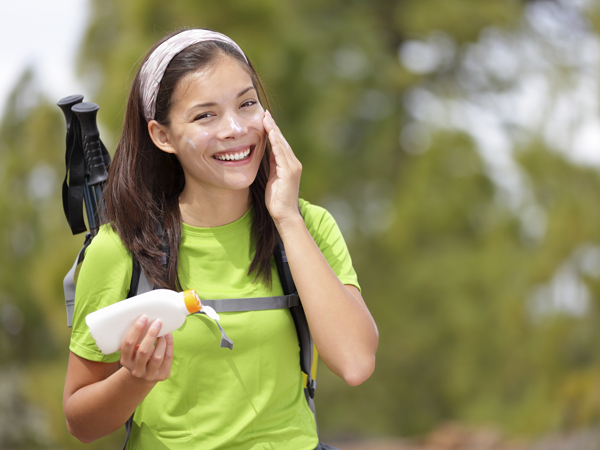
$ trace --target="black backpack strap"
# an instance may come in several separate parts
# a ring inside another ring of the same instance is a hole
[[[126,298],[130,298],[134,296],[138,295],[138,288],[140,280],[141,272],[141,268],[139,263],[137,259],[133,255],[132,260],[132,275],[130,284],[130,288],[128,294]]]
[[[130,298],[137,295],[148,291],[152,289],[147,289],[142,292],[138,292],[139,288],[141,288],[143,283],[139,283],[141,278],[146,278],[142,273],[140,265],[134,255],[132,258],[132,275],[130,284],[130,288],[128,293],[127,298]],[[126,432],[126,437],[123,446],[123,450],[125,450],[130,437],[131,432],[133,423],[134,414],[132,414],[125,424]]]
[[[133,420],[134,414],[132,414],[125,424],[126,431],[126,435],[125,440],[123,446],[123,450],[125,450],[127,446],[128,441],[129,441],[133,423]]]
[[[130,298],[139,294],[144,293],[142,292],[138,292],[140,285],[140,279],[145,277],[142,273],[140,265],[138,260],[132,255],[132,275],[130,284],[130,288],[128,293],[127,298]],[[126,432],[126,437],[123,446],[123,450],[125,450],[130,437],[131,432],[133,423],[134,414],[132,414],[125,424]],[[144,292],[150,291],[152,289],[147,289]]]
[[[301,303],[297,305],[289,308],[295,323],[300,346],[300,362],[301,370],[307,375],[307,383],[305,389],[305,394],[312,411],[316,414],[314,399],[316,387],[316,381],[312,377],[312,366],[314,353],[313,342],[306,316]],[[286,295],[297,294],[297,290],[294,283],[282,240],[279,237],[274,254],[276,265],[283,289]]]

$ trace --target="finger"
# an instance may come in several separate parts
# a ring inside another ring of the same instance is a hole
[[[272,129],[269,133],[269,137],[273,151],[281,164],[282,165],[291,169],[296,170],[300,169],[301,164],[290,145],[280,132]]]
[[[278,167],[288,170],[293,168],[297,163],[297,159],[291,148],[283,136],[274,130],[270,130],[269,137],[271,144],[272,152],[275,157]]]
[[[154,351],[156,341],[162,325],[161,321],[157,319],[152,323],[137,350],[135,355],[134,368],[135,373],[131,372],[137,376],[143,376],[146,372],[148,362]]]
[[[157,343],[157,349],[151,359],[152,369],[150,370],[157,370],[153,376],[155,380],[160,381],[168,379],[171,373],[171,368],[173,357],[173,338],[170,333],[159,339],[159,343]],[[160,355],[155,353],[161,351]]]
[[[165,354],[163,362],[161,368],[161,375],[164,380],[169,377],[171,372],[171,368],[174,354],[174,341],[172,336],[170,333],[164,336],[166,344]]]
[[[283,135],[270,113],[271,112],[266,111],[264,120],[265,124],[265,128],[269,136],[272,147],[276,147],[275,150],[282,153],[287,157],[287,153],[293,153],[291,147]]]
[[[266,110],[265,113],[263,120],[263,123],[267,132],[269,132],[272,130],[280,131],[270,112],[271,111]]]
[[[136,321],[133,326],[128,333],[125,338],[121,350],[121,363],[123,366],[128,367],[128,362],[132,361],[135,355],[136,347],[140,339],[145,328],[146,328],[148,319],[145,315],[141,315]]]
[[[170,365],[174,355],[174,341],[173,337],[171,333],[170,333],[166,335],[165,334],[166,343],[167,345],[165,353],[165,365],[168,361],[169,365]]]
[[[153,353],[149,359],[148,363],[146,367],[146,372],[149,377],[155,376],[159,371],[164,361],[166,348],[167,346],[166,339],[163,337],[159,337],[156,342]]]
[[[268,135],[271,143],[272,153],[277,161],[281,165],[289,165],[287,157],[284,151],[284,145],[279,139],[275,130],[271,130]]]

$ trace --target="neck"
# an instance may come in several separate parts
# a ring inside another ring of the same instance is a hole
[[[192,192],[184,190],[180,196],[179,203],[183,222],[189,225],[197,227],[215,227],[225,225],[233,222],[237,220],[245,214],[250,206],[250,193],[249,188],[241,190],[226,190],[215,192],[214,191]]]

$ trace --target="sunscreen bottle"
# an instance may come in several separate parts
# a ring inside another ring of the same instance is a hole
[[[219,320],[219,316],[212,308],[202,305],[197,293],[193,290],[188,290],[180,292],[164,289],[156,289],[121,301],[96,311],[87,315],[85,320],[99,349],[106,355],[114,353],[120,350],[127,334],[140,316],[144,315],[148,318],[147,327],[142,336],[144,337],[149,326],[157,319],[161,321],[162,326],[158,336],[162,336],[176,330],[182,326],[187,316],[192,313],[201,312],[205,313],[213,320]]]

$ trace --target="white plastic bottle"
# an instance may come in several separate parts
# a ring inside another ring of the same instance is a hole
[[[141,315],[148,317],[147,328],[157,319],[161,320],[162,326],[158,336],[162,336],[176,330],[183,325],[188,314],[200,311],[205,313],[214,320],[219,320],[219,316],[212,308],[202,305],[198,296],[194,290],[188,290],[180,292],[164,289],[156,289],[124,300],[108,306],[87,315],[85,320],[98,347],[105,354],[111,354],[120,350],[127,334]]]

